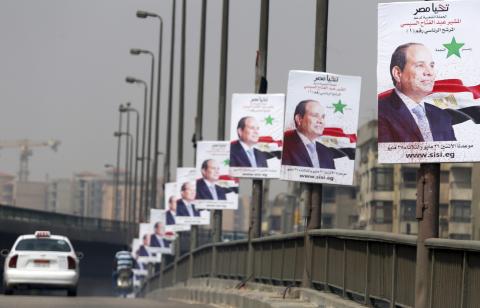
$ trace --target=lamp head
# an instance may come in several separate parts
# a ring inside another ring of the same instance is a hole
[[[149,12],[139,10],[139,11],[136,12],[136,16],[139,18],[155,17],[159,16],[157,14]]]
[[[131,49],[130,50],[130,54],[134,55],[138,55],[143,52],[139,49],[133,48]]]
[[[137,79],[133,77],[127,76],[126,78],[126,82],[129,83],[136,83],[137,81]]]

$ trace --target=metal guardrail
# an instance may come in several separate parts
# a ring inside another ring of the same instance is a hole
[[[302,286],[302,278],[306,277],[309,287],[337,294],[344,298],[375,307],[414,307],[415,293],[416,237],[412,236],[378,232],[329,229],[309,231],[308,235],[311,245],[305,246],[303,233],[299,233],[268,237],[252,240],[253,265],[250,274],[248,270],[249,243],[245,240],[223,243],[205,245],[192,252],[194,266],[192,273],[188,273],[189,253],[179,258],[176,265],[172,263],[164,268],[162,274],[150,278],[143,292],[149,292],[159,287],[166,287],[186,281],[188,278],[209,277],[255,281],[268,284],[288,286]],[[480,242],[439,239],[427,239],[426,244],[430,251],[429,307],[476,307],[480,302],[480,260]],[[311,247],[312,264],[306,264],[305,247]],[[217,262],[212,265],[212,254],[216,248]]]
[[[50,225],[63,225],[84,230],[93,230],[91,231],[100,230],[109,232],[124,231],[131,230],[136,227],[136,224],[119,221],[101,219],[77,216],[30,209],[4,205],[0,205],[0,220],[18,221],[32,223],[46,223]]]

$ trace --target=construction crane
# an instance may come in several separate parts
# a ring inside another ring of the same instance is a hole
[[[35,141],[24,139],[25,140],[0,141],[0,150],[10,148],[16,148],[20,149],[20,165],[18,175],[18,182],[24,182],[28,181],[29,172],[28,165],[29,157],[33,155],[32,148],[39,147],[49,147],[56,152],[61,142],[53,139],[45,141]]]

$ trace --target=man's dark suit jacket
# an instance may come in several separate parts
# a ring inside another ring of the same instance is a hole
[[[391,94],[379,99],[378,104],[378,142],[424,142],[423,137],[413,117],[405,104],[394,90]],[[452,125],[452,119],[448,112],[425,102],[425,109],[434,141],[455,141],[456,139]]]
[[[148,256],[150,255],[147,250],[145,246],[143,245],[141,245],[137,252],[138,256]]]
[[[296,130],[285,132],[284,138],[284,142],[282,160],[282,165],[296,166],[305,167],[314,167],[312,162],[305,146],[303,142],[298,134]],[[318,142],[316,142],[316,149],[320,166],[320,168],[331,169],[335,169],[334,158],[334,154],[329,148]]]
[[[199,200],[213,200],[213,197],[207,185],[203,179],[202,177],[202,179],[198,179],[196,182],[196,199]],[[228,189],[220,186],[219,185],[215,185],[215,189],[217,194],[218,200],[226,200],[226,193],[232,191]]]
[[[245,151],[238,140],[231,143],[230,150],[230,167],[252,167]],[[257,165],[257,167],[262,168],[268,168],[267,162],[268,154],[255,148],[254,149],[254,153]]]
[[[162,247],[158,239],[155,235],[156,234],[152,234],[150,240],[150,246],[153,247]],[[169,248],[170,246],[171,241],[167,240],[162,238],[163,243],[165,248]]]
[[[166,213],[166,224],[169,225],[174,225],[175,223],[175,218],[172,213],[171,210],[168,210]]]
[[[178,199],[177,202],[176,212],[177,216],[190,216],[187,208],[185,204],[182,199]],[[193,211],[195,217],[199,217],[200,215],[199,211],[195,209],[195,207],[192,203],[192,207]]]

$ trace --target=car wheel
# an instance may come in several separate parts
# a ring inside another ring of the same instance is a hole
[[[75,288],[69,288],[71,289],[67,289],[67,296],[72,297],[78,296],[77,295],[77,289]]]
[[[13,293],[13,289],[5,287],[4,288],[4,295],[12,295]]]

